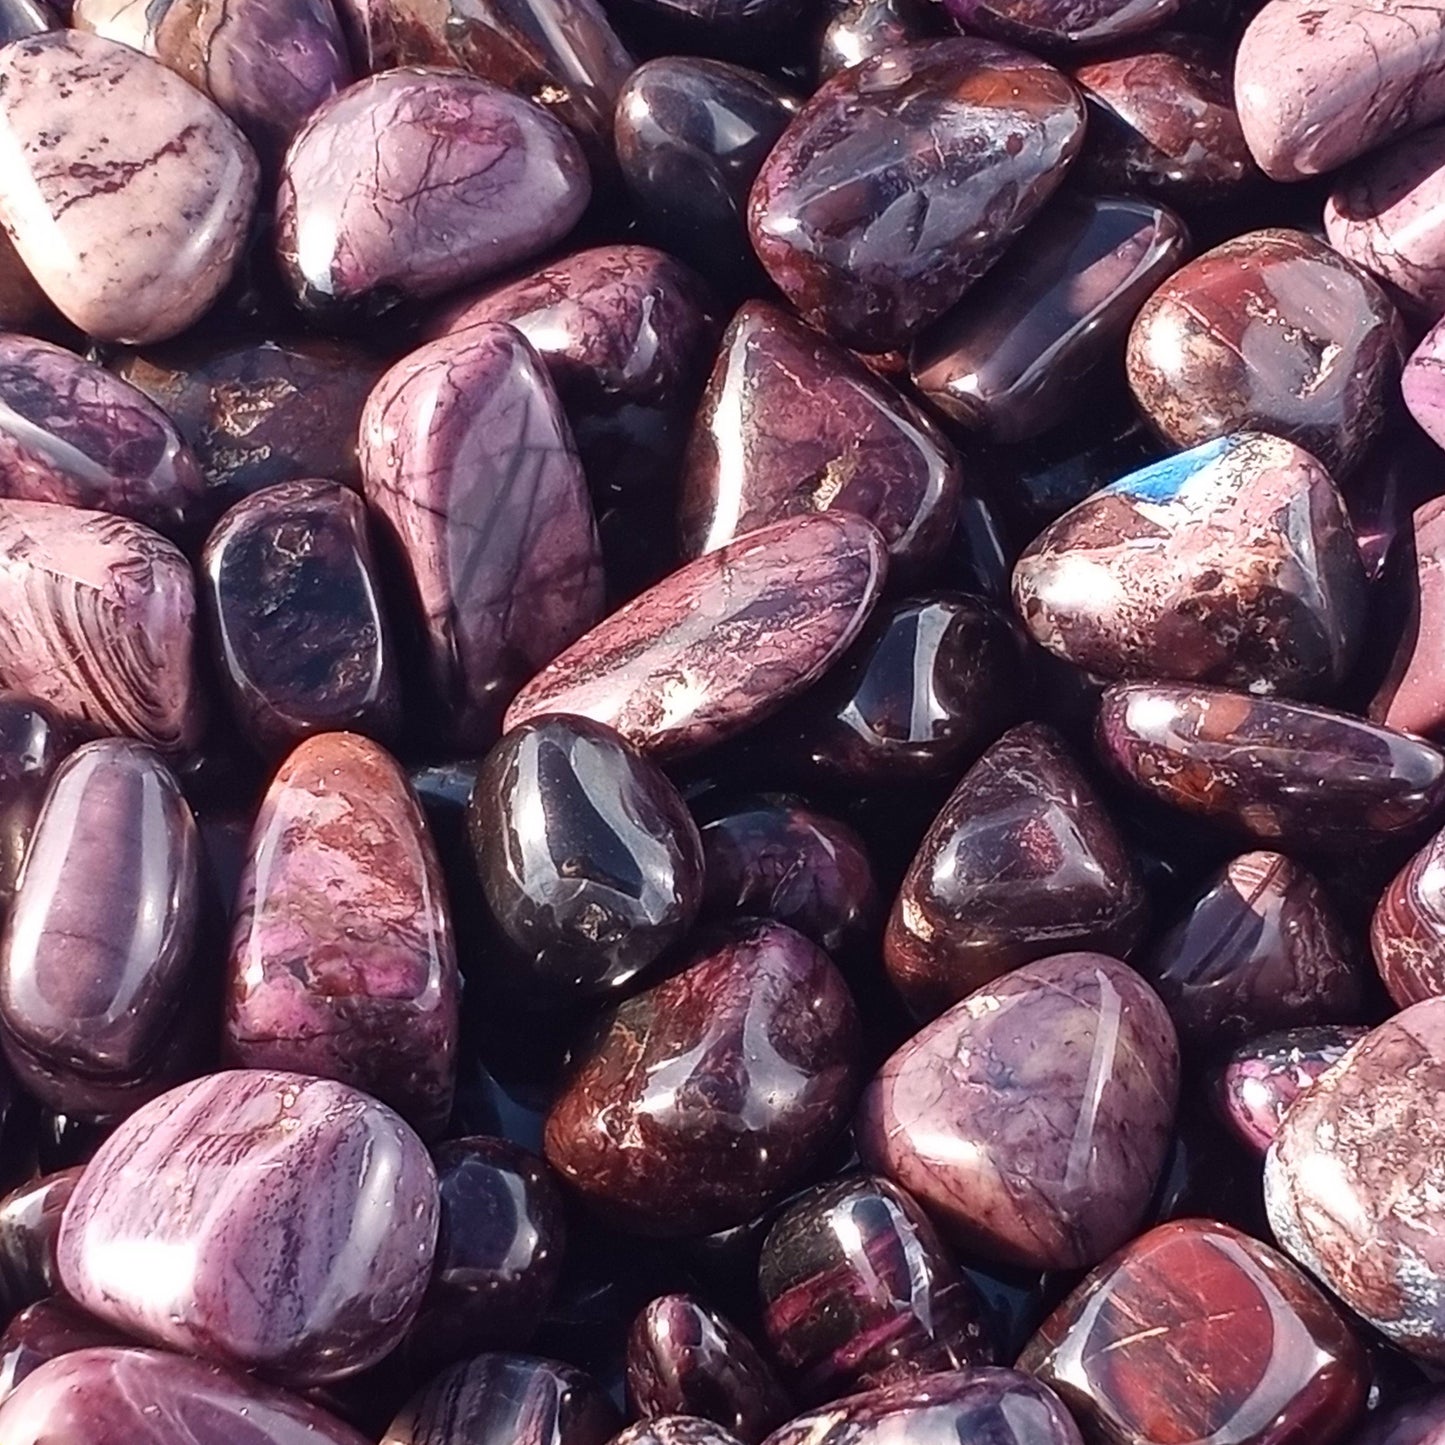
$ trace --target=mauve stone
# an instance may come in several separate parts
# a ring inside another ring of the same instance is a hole
[[[1345,1317],[1303,1274],[1268,1246],[1224,1224],[1201,1219],[1166,1223],[1137,1240],[1096,1271],[1061,1304],[1026,1349],[1019,1363],[1057,1391],[1078,1420],[1088,1440],[1120,1445],[1172,1445],[1185,1441],[1237,1442],[1241,1445],[1334,1445],[1346,1436],[1365,1403],[1367,1360]]]
[[[1445,114],[1445,9],[1435,2],[1401,5],[1373,0],[1270,0],[1255,13],[1240,42],[1235,65],[1235,94],[1244,135],[1259,166],[1274,180],[1291,181],[1328,172],[1399,134],[1420,128]]]
[[[558,400],[537,355],[521,334],[506,325],[488,324],[427,344],[387,372],[369,398],[362,420],[360,450],[366,497],[399,541],[424,620],[428,677],[455,743],[473,750],[494,740],[502,713],[519,687],[597,620],[603,607],[603,577],[595,524],[584,478]]]
[[[900,345],[956,302],[1048,200],[1083,141],[1084,104],[1066,77],[1038,60],[989,41],[965,38],[913,44],[891,50],[839,74],[820,87],[768,157],[751,194],[750,227],[757,254],[774,281],[807,320],[848,345],[875,352]]]
[[[304,307],[376,315],[400,302],[426,299],[495,274],[540,252],[567,234],[587,205],[592,190],[586,160],[569,130],[523,98],[454,71],[394,70],[360,81],[321,106],[299,132],[286,155],[276,209],[277,245],[283,271]]]
[[[566,1182],[599,1211],[638,1233],[663,1236],[703,1235],[749,1221],[816,1163],[851,1109],[861,1066],[856,1008],[840,973],[813,943],[781,924],[762,922],[738,928],[668,980],[618,1006],[601,1024],[594,1039],[583,1047],[548,1116],[545,1135],[546,1157]]]
[[[1372,720],[1400,730],[1433,737],[1445,735],[1445,673],[1440,660],[1445,653],[1445,548],[1445,499],[1434,498],[1415,510],[1410,518],[1409,551],[1402,550],[1402,566],[1396,570],[1403,598],[1403,616],[1390,666],[1368,709]]]
[[[890,915],[884,948],[887,972],[917,1017],[927,1018],[1023,963],[1073,949],[1096,949],[1124,955],[1140,940],[1147,918],[1146,894],[1098,796],[1051,729],[1033,721],[1012,729],[990,748],[959,782],[919,846]]]
[[[397,763],[377,744],[352,734],[330,732],[303,741],[281,765],[260,807],[237,903],[227,979],[225,1047],[231,1061],[245,1068],[289,1070],[338,1080],[386,1101],[422,1133],[438,1133],[450,1113],[456,1073],[460,984],[441,868],[419,805]]]
[[[1354,1445],[1445,1445],[1445,1389],[1436,1388],[1423,1393],[1417,1392],[1394,1407],[1383,1410],[1374,1415],[1355,1438]]]
[[[62,1215],[82,1172],[77,1166],[30,1180],[0,1199],[0,1319],[11,1319],[22,1307],[37,1302],[60,1288],[56,1250]]]
[[[1374,912],[1370,934],[1371,950],[1382,982],[1397,1007],[1403,1008],[1427,998],[1445,995],[1445,832],[1438,833],[1411,859],[1385,889]]]
[[[1343,713],[1297,703],[1195,686],[1139,683],[1114,686],[1104,693],[1098,713],[1097,740],[1102,758],[1117,776],[1141,791],[1186,812],[1211,818],[1263,843],[1311,852],[1346,853],[1415,831],[1437,817],[1445,800],[1445,755],[1423,741]]]
[[[1162,1003],[1136,972],[1100,953],[1065,953],[1024,966],[969,996],[910,1039],[885,1063],[861,1102],[854,1136],[864,1164],[907,1188],[957,1241],[985,1256],[1034,1269],[1090,1267],[1131,1237],[1144,1215],[1168,1149],[1178,1086],[1178,1052],[1174,1028]]]
[[[399,1342],[423,1297],[436,1243],[438,1207],[436,1173],[419,1139],[390,1109],[344,1084],[265,1070],[215,1073],[173,1090],[136,1111],[103,1143],[80,1180],[63,1219],[59,1249],[60,1278],[71,1297],[88,1312],[138,1338],[298,1383],[326,1382],[359,1372],[384,1357]]]
[[[98,340],[149,343],[180,333],[207,310],[229,279],[245,242],[258,187],[259,164],[242,135],[213,104],[173,72],[123,45],[81,32],[56,30],[0,48],[0,218],[30,272],[57,308],[75,325]]]
[[[1269,431],[1298,443],[1338,476],[1352,468],[1381,429],[1402,361],[1397,314],[1378,282],[1329,247],[1302,232],[1274,228],[1234,237],[1181,268],[1156,291],[1136,318],[1128,343],[1127,368],[1133,395],[1152,426],[1173,446],[1187,447],[1243,430]]]
[[[132,1348],[88,1348],[56,1358],[31,1374],[0,1408],[0,1430],[7,1445],[50,1445],[62,1441],[84,1441],[86,1445],[367,1445],[364,1436],[307,1401],[214,1366],[170,1354]]]
[[[1416,422],[1438,446],[1445,448],[1445,319],[1442,319],[1424,338],[1405,364],[1401,380],[1401,389],[1406,407]]]
[[[819,43],[816,69],[820,81],[829,79],[840,71],[907,43],[924,39],[935,32],[934,17],[929,8],[915,0],[830,0],[826,8],[828,20]]]
[[[1069,51],[1112,47],[1170,23],[1184,7],[1184,0],[972,0],[945,0],[945,9],[961,29],[1034,50]]]
[[[994,1355],[986,1307],[971,1281],[956,1265],[918,1203],[887,1179],[865,1176],[817,1186],[796,1199],[771,1227],[760,1255],[758,1286],[765,1328],[774,1351],[807,1401],[818,1401],[970,1365],[991,1363]]]
[[[23,1380],[51,1360],[84,1349],[126,1345],[130,1342],[118,1332],[91,1319],[61,1297],[37,1301],[17,1313],[0,1336],[0,1404],[9,1397]]]
[[[0,44],[7,44],[15,40],[25,38],[57,27],[57,19],[45,0],[4,0],[0,5]]]
[[[8,911],[41,804],[52,773],[73,745],[68,730],[49,707],[19,693],[0,693],[0,918]]]
[[[884,539],[870,523],[848,512],[830,511],[792,518],[748,534],[691,562],[607,618],[541,671],[519,694],[504,719],[508,730],[545,713],[573,713],[604,722],[646,752],[669,757],[698,751],[729,738],[773,712],[820,677],[858,635],[881,590],[888,566]]]
[[[673,1415],[657,1417],[639,1422],[628,1427],[614,1438],[611,1445],[743,1445],[736,1436],[711,1421],[695,1417]]]
[[[932,570],[949,544],[958,516],[963,467],[953,445],[918,407],[867,371],[849,354],[769,302],[747,301],[726,330],[690,442],[681,485],[679,529],[684,556],[712,551],[745,533],[787,517],[837,509],[863,516],[878,529],[890,548],[890,571],[902,580]]]

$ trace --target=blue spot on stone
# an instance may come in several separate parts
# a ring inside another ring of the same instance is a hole
[[[1175,456],[1166,458],[1137,470],[1105,488],[1105,492],[1135,497],[1141,500],[1164,503],[1174,500],[1194,476],[1203,468],[1235,448],[1239,440],[1235,437],[1223,437],[1197,446]]]

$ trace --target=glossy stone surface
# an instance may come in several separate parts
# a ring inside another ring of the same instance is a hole
[[[7,1445],[48,1445],[61,1440],[85,1441],[87,1445],[366,1445],[365,1437],[311,1403],[248,1378],[196,1360],[136,1348],[94,1348],[64,1355],[34,1371],[0,1408],[0,1428]]]
[[[565,1005],[621,989],[687,933],[701,906],[704,856],[697,829],[680,795],[664,773],[607,727],[581,718],[543,717],[510,731],[488,755],[469,802],[468,823],[479,875],[492,916],[512,947],[513,958],[493,972],[500,986],[540,1002]]]
[[[507,731],[543,713],[572,713],[606,723],[643,751],[667,757],[696,752],[732,736],[771,713],[819,678],[857,636],[880,593],[888,565],[884,540],[871,524],[849,513],[831,511],[793,518],[747,534],[683,567],[604,620],[540,672],[519,694],[504,719]]]
[[[1030,439],[1089,405],[1144,301],[1183,262],[1190,242],[1183,224],[1174,213],[1149,200],[1070,195],[1059,199],[1030,229],[1028,245],[1013,250],[949,312],[914,342],[909,363],[914,384],[940,411],[968,429],[1005,444]]]
[[[1410,551],[1402,553],[1403,617],[1390,665],[1369,707],[1370,719],[1401,730],[1428,736],[1445,735],[1445,680],[1438,661],[1445,646],[1445,535],[1445,499],[1434,498],[1415,510],[1409,520]]]
[[[1040,61],[981,39],[950,39],[893,49],[833,77],[817,91],[768,157],[751,194],[750,225],[755,250],[769,274],[804,318],[848,345],[873,352],[900,345],[955,303],[1051,196],[1083,141],[1083,103],[1064,77]]]
[[[846,352],[770,303],[750,300],[735,315],[723,337],[688,450],[679,502],[679,532],[685,556],[711,551],[752,530],[787,517],[840,509],[872,521],[889,545],[893,568],[902,578],[929,570],[940,558],[954,531],[962,482],[962,464],[952,444],[920,409],[873,375]]]
[[[441,866],[419,805],[397,763],[375,743],[353,734],[327,733],[308,739],[287,757],[268,789],[254,826],[235,913],[226,986],[225,1047],[229,1060],[244,1068],[288,1070],[339,1080],[387,1102],[424,1134],[439,1131],[450,1111],[455,1081],[460,985]]]
[[[353,490],[332,481],[302,480],[266,488],[242,500],[223,517],[207,540],[201,564],[213,656],[227,700],[246,737],[263,750],[282,749],[317,731],[354,730],[385,738],[395,731],[401,712],[399,661],[383,605],[363,501]]]
[[[1400,871],[1380,896],[1369,932],[1371,949],[1382,983],[1399,1008],[1445,993],[1445,833],[1437,833]]]
[[[127,1341],[118,1332],[98,1323],[60,1298],[49,1298],[29,1305],[15,1315],[0,1335],[0,1405],[11,1395],[21,1382],[49,1361],[82,1349],[127,1345]]]
[[[768,1339],[804,1400],[817,1401],[993,1360],[986,1306],[967,1276],[959,1269],[921,1208],[908,1194],[884,1178],[863,1176],[814,1187],[792,1203],[768,1232],[759,1264],[759,1289]]]
[[[1396,312],[1378,282],[1328,247],[1302,232],[1274,228],[1231,238],[1174,273],[1142,308],[1130,336],[1126,363],[1135,400],[1157,432],[1173,446],[1187,447],[1241,430],[1269,431],[1298,443],[1338,477],[1355,465],[1382,427],[1388,396],[1398,380],[1400,359]]]
[[[21,40],[0,50],[0,217],[24,263],[56,308],[96,340],[144,343],[176,335],[206,311],[228,281],[246,239],[260,171],[246,140],[214,105],[173,72],[125,46],[78,31],[55,31]]]
[[[887,1060],[861,1102],[854,1136],[864,1164],[908,1189],[954,1239],[986,1258],[1042,1269],[1079,1268],[1096,1263],[1131,1236],[1143,1217],[1168,1148],[1178,1087],[1178,1054],[1174,1028],[1162,1003],[1134,971],[1100,953],[1064,953],[1024,966],[978,991],[921,1030]]]
[[[583,475],[556,396],[536,353],[517,331],[502,325],[485,325],[423,346],[388,371],[369,398],[362,418],[360,450],[366,498],[399,542],[425,620],[426,673],[457,744],[471,749],[493,741],[502,712],[520,686],[597,620],[603,608],[603,579],[595,525]]]
[[[884,957],[889,976],[917,1017],[927,1018],[1023,963],[1073,949],[1096,949],[1124,955],[1138,942],[1146,922],[1147,898],[1102,803],[1055,733],[1040,723],[1025,723],[1007,733],[986,752],[957,785],[920,844],[889,917]]]
[[[740,927],[673,977],[618,1006],[580,1053],[546,1121],[547,1160],[581,1197],[634,1232],[670,1236],[705,1234],[745,1222],[808,1170],[837,1132],[852,1104],[860,1067],[857,1012],[842,977],[818,947],[782,924],[760,922]]]
[[[69,1168],[31,1180],[0,1198],[0,1318],[10,1318],[23,1307],[52,1294],[59,1286],[56,1250],[61,1217],[81,1174],[80,1168]]]
[[[44,502],[0,501],[0,686],[27,693],[50,705],[60,718],[84,731],[130,734],[166,752],[185,752],[197,742],[203,726],[202,703],[193,663],[196,600],[191,568],[179,550],[159,535],[128,519]]]
[[[753,1445],[791,1414],[791,1405],[773,1371],[746,1335],[735,1325],[692,1296],[673,1294],[652,1300],[634,1321],[627,1338],[626,1373],[628,1401],[634,1413],[643,1418],[672,1415],[700,1417],[722,1425],[746,1445]]]
[[[1445,1391],[1438,1388],[1426,1392],[1416,1393],[1392,1408],[1383,1409],[1373,1416],[1356,1437],[1355,1445],[1441,1445],[1445,1440]]]
[[[1115,46],[1169,23],[1183,9],[1183,0],[1094,0],[1062,5],[1055,0],[946,0],[946,10],[961,29],[1034,50],[1098,49]]]
[[[1090,1439],[1136,1445],[1168,1445],[1180,1441],[1230,1440],[1259,1445],[1329,1445],[1345,1439],[1365,1400],[1366,1359],[1345,1318],[1303,1274],[1268,1246],[1226,1225],[1200,1219],[1165,1224],[1137,1240],[1095,1272],[1056,1310],[1021,1356],[1020,1364],[1059,1392]]]
[[[1374,0],[1319,0],[1306,6],[1290,0],[1270,0],[1257,11],[1244,33],[1236,56],[1235,91],[1243,133],[1258,164],[1274,180],[1291,181],[1328,172],[1399,134],[1421,127],[1445,114],[1445,13],[1436,5],[1385,6]]]
[[[1401,379],[1401,390],[1408,412],[1437,446],[1445,447],[1445,320],[1441,321],[1424,338],[1405,364]]]
[[[693,1417],[673,1415],[640,1421],[630,1426],[614,1438],[612,1445],[742,1445],[735,1435],[709,1420]]]
[[[51,775],[73,743],[68,731],[49,707],[19,693],[0,693],[0,917],[8,910],[41,803]]]
[[[278,1071],[218,1072],[173,1090],[136,1111],[102,1144],[76,1188],[62,1225],[58,1259],[64,1288],[84,1310],[136,1337],[301,1384],[338,1379],[378,1361],[397,1344],[422,1298],[435,1250],[438,1210],[436,1173],[419,1139],[390,1109],[344,1085]],[[158,1270],[157,1257],[174,1263]]]
[[[1120,778],[1171,806],[1216,820],[1263,843],[1312,852],[1347,852],[1423,826],[1436,817],[1445,801],[1445,755],[1421,740],[1324,708],[1200,687],[1143,683],[1114,686],[1104,694],[1098,714],[1097,742],[1104,761]]]

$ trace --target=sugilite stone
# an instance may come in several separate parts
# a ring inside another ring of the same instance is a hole
[[[840,73],[820,87],[773,149],[757,178],[750,203],[750,229],[757,254],[772,278],[805,319],[849,346],[873,352],[899,346],[956,302],[1046,202],[1082,144],[1085,112],[1077,92],[1059,72],[1025,54],[982,39],[957,38],[902,46]]]
[[[399,302],[425,299],[494,274],[543,250],[567,234],[585,209],[592,189],[586,160],[570,131],[521,96],[451,70],[392,70],[358,82],[319,107],[296,136],[283,164],[276,216],[280,264],[299,301],[311,310],[378,314]]]
[[[1311,455],[1284,438],[1244,431],[1148,465],[1085,499],[1041,533],[1025,550],[1014,571],[1014,605],[1036,643],[1095,676],[1201,681],[1249,691],[1311,697],[1337,693],[1360,649],[1366,620],[1367,585],[1360,553],[1344,502],[1329,475]]]
[[[1142,1236],[1097,1270],[1058,1307],[1018,1362],[1058,1392],[1078,1420],[1087,1438],[1119,1445],[1171,1445],[1183,1441],[1234,1441],[1250,1445],[1333,1445],[1347,1437],[1365,1401],[1368,1364],[1346,1318],[1299,1270],[1266,1245],[1222,1223],[1185,1219],[1164,1225]]]
[[[259,166],[245,138],[209,100],[168,69],[123,45],[79,31],[53,31],[0,48],[0,218],[23,261],[52,303],[76,326],[98,340],[141,344],[176,335],[206,311],[227,283],[244,245],[258,188]]]
[[[1370,946],[1379,975],[1396,1006],[1402,1008],[1427,998],[1445,995],[1445,832],[1437,833],[1400,871],[1380,896],[1371,924]]]
[[[603,606],[603,578],[595,524],[583,475],[556,395],[534,350],[515,329],[494,323],[425,345],[388,371],[367,401],[361,424],[360,452],[366,499],[392,530],[408,569],[424,621],[426,673],[456,744],[472,748],[492,742],[502,713],[520,686],[598,620]]]
[[[743,1445],[736,1436],[711,1421],[696,1417],[672,1415],[643,1420],[631,1425],[614,1438],[612,1445]]]
[[[864,1175],[814,1187],[795,1200],[771,1227],[760,1255],[758,1283],[769,1342],[805,1401],[821,1401],[921,1376],[992,1362],[986,1306],[968,1276],[959,1269],[921,1208],[910,1196],[886,1179]]]
[[[59,1441],[85,1441],[87,1445],[367,1445],[365,1437],[314,1404],[241,1375],[195,1360],[151,1350],[114,1347],[84,1349],[55,1359],[30,1374],[0,1408],[0,1428],[7,1445],[50,1445]]]
[[[1066,953],[1028,964],[976,992],[922,1029],[887,1060],[863,1097],[854,1133],[864,1166],[893,1179],[918,1199],[955,1240],[991,1259],[1043,1270],[1090,1267],[1131,1237],[1143,1217],[1169,1148],[1178,1085],[1176,1032],[1161,1001],[1132,969],[1100,953]]]
[[[685,935],[698,914],[703,888],[703,852],[696,825],[668,776],[607,727],[583,718],[541,717],[509,732],[489,753],[468,805],[468,824],[480,879],[493,917],[510,946],[511,960],[492,969],[494,984],[542,1003],[566,1004],[620,990]]]
[[[236,908],[226,985],[225,1050],[231,1061],[245,1068],[292,1070],[342,1081],[386,1101],[423,1133],[438,1132],[449,1115],[455,1083],[460,984],[441,868],[421,809],[397,763],[377,744],[353,734],[328,732],[302,742],[283,762],[264,798],[254,826]]]
[[[1403,619],[1390,665],[1368,709],[1372,720],[1400,730],[1435,737],[1445,735],[1445,676],[1438,661],[1445,650],[1445,499],[1435,498],[1416,509],[1409,519],[1409,551],[1402,550],[1401,565],[1397,570],[1398,592],[1403,602]]]
[[[557,1361],[516,1354],[484,1353],[440,1373],[408,1403],[383,1434],[381,1445],[605,1445],[621,1427],[621,1418],[598,1384],[582,1371]]]
[[[1070,51],[1113,47],[1168,24],[1184,8],[1183,0],[1086,0],[1082,3],[1059,4],[1057,0],[945,0],[945,9],[961,29],[1034,50]]]
[[[1393,1407],[1383,1409],[1371,1416],[1355,1439],[1354,1445],[1445,1445],[1445,1390],[1437,1388],[1422,1393],[1417,1392]]]
[[[828,19],[819,44],[816,69],[820,80],[827,80],[842,70],[904,44],[926,38],[937,30],[928,9],[914,0],[829,0],[826,10]]]
[[[420,1140],[390,1108],[342,1084],[273,1070],[218,1072],[176,1088],[132,1113],[100,1147],[77,1185],[62,1222],[58,1262],[64,1289],[85,1311],[135,1337],[298,1384],[337,1380],[379,1361],[399,1342],[424,1293],[436,1243],[438,1208],[436,1173]]]
[[[1165,281],[1140,311],[1128,340],[1127,367],[1132,392],[1150,424],[1172,445],[1184,448],[1238,431],[1259,430],[1290,438],[1338,476],[1354,467],[1380,431],[1400,367],[1398,317],[1378,282],[1327,246],[1302,232],[1271,228],[1234,237],[1181,268]]]
[[[1104,693],[1098,712],[1097,743],[1104,761],[1117,776],[1145,793],[1183,811],[1210,818],[1263,843],[1311,852],[1346,852],[1427,826],[1445,803],[1445,755],[1419,739],[1324,708],[1196,686],[1140,683],[1113,686]]]
[[[1218,1110],[1235,1138],[1262,1158],[1278,1133],[1286,1111],[1331,1068],[1369,1031],[1364,1026],[1328,1024],[1269,1033],[1237,1047],[1222,1066],[1215,1087]]]
[[[77,1166],[31,1179],[0,1199],[0,1319],[9,1319],[21,1309],[46,1297],[60,1288],[56,1252],[61,1219],[82,1171]]]
[[[962,464],[952,444],[923,412],[832,343],[768,302],[748,301],[725,331],[689,446],[681,484],[679,530],[684,556],[710,552],[745,533],[783,518],[836,509],[866,517],[888,542],[893,573],[904,579],[934,567],[953,535],[963,483]]]
[[[1010,251],[954,308],[916,339],[909,358],[913,383],[940,411],[968,429],[1005,443],[1027,440],[1087,407],[1099,381],[1112,380],[1110,368],[1138,311],[1158,285],[1184,261],[1189,242],[1184,225],[1174,213],[1150,200],[1079,195],[1060,197],[1030,229],[1028,244]]]
[[[628,1334],[626,1356],[627,1397],[634,1413],[643,1418],[673,1415],[700,1417],[722,1425],[746,1445],[753,1445],[791,1414],[791,1405],[773,1370],[739,1327],[690,1295],[673,1294],[652,1300],[636,1318]]]
[[[0,495],[123,514],[171,536],[184,532],[200,508],[204,482],[195,458],[165,414],[134,387],[62,348],[28,336],[0,334]]]
[[[857,1010],[840,973],[816,945],[782,924],[759,922],[740,926],[675,975],[615,1008],[581,1051],[547,1118],[545,1144],[547,1159],[567,1183],[595,1208],[637,1233],[664,1236],[702,1235],[746,1222],[806,1172],[832,1140],[852,1105],[860,1069]]]
[[[505,717],[507,731],[545,713],[571,713],[603,722],[649,754],[674,758],[726,740],[770,714],[822,676],[858,635],[879,595],[888,569],[885,541],[872,524],[848,512],[830,511],[792,518],[746,534],[682,567],[604,620],[554,660],[521,690]]]
[[[1098,796],[1052,730],[1034,721],[1012,729],[988,749],[958,784],[919,845],[889,917],[884,949],[887,972],[916,1016],[927,1018],[1023,963],[1073,949],[1098,949],[1125,956],[1140,939],[1148,916],[1146,894]]]
[[[1401,388],[1406,407],[1419,426],[1438,446],[1445,447],[1445,319],[1441,320],[1423,339],[1405,363],[1401,380]]]
[[[28,1305],[16,1314],[0,1335],[0,1404],[9,1397],[22,1381],[49,1361],[80,1350],[100,1347],[123,1346],[129,1343],[120,1333],[95,1321],[61,1298],[50,1298]]]
[[[385,613],[362,500],[353,490],[333,481],[301,480],[266,488],[243,499],[222,518],[206,541],[201,566],[213,655],[228,702],[246,738],[264,750],[282,749],[313,733],[352,729],[385,739],[397,729],[401,709],[399,662]]]
[[[73,745],[69,732],[50,707],[19,693],[0,692],[0,918],[8,911],[37,816],[52,773]]]
[[[1418,129],[1445,114],[1445,11],[1433,3],[1403,6],[1372,0],[1316,0],[1305,6],[1290,0],[1269,0],[1255,13],[1240,41],[1235,63],[1235,94],[1244,135],[1259,166],[1275,181],[1293,181],[1328,172],[1399,134]]]

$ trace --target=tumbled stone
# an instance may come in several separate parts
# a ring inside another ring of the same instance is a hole
[[[876,352],[900,345],[957,301],[1050,197],[1083,141],[1083,103],[1063,75],[1023,53],[979,39],[951,39],[899,47],[840,73],[820,87],[765,161],[751,196],[750,225],[755,248],[768,273],[805,319],[849,346]]]
[[[1050,50],[1098,49],[1114,46],[1169,23],[1183,9],[1183,0],[1086,0],[1082,3],[1061,3],[1057,0],[946,0],[945,9],[961,29],[1031,49]]]
[[[226,990],[225,1047],[230,1060],[245,1068],[287,1070],[339,1080],[387,1102],[423,1133],[439,1132],[449,1115],[455,1081],[460,985],[440,865],[419,805],[398,765],[380,746],[354,734],[328,733],[306,740],[281,764],[255,822],[235,913]]]
[[[1399,571],[1403,601],[1403,616],[1390,665],[1369,707],[1370,719],[1400,730],[1433,737],[1445,734],[1445,677],[1439,661],[1445,648],[1445,500],[1436,497],[1415,510],[1410,519],[1409,536],[1412,544]]]
[[[1437,446],[1445,447],[1445,319],[1441,320],[1423,339],[1404,365],[1401,381],[1401,390],[1408,412]]]
[[[1165,1224],[1137,1240],[1095,1272],[1062,1303],[1025,1350],[1019,1364],[1059,1392],[1090,1439],[1136,1445],[1213,1440],[1273,1445],[1331,1445],[1346,1438],[1364,1403],[1367,1375],[1366,1358],[1345,1317],[1303,1274],[1268,1246],[1224,1224],[1199,1219]]]
[[[612,1445],[742,1445],[735,1435],[711,1421],[696,1417],[672,1415],[638,1421],[613,1438]]]
[[[665,757],[691,753],[727,739],[765,717],[819,678],[858,635],[880,593],[888,564],[884,541],[873,525],[851,513],[830,511],[796,517],[744,535],[688,564],[611,615],[541,671],[519,694],[504,719],[507,730],[546,713],[573,713],[605,723],[642,750]]]
[[[0,218],[34,279],[65,317],[97,340],[141,344],[176,335],[205,312],[227,283],[245,242],[258,187],[258,162],[242,135],[210,101],[168,69],[123,45],[78,31],[54,31],[16,42],[0,50]]]
[[[391,1109],[340,1083],[256,1069],[212,1074],[168,1092],[131,1115],[100,1147],[76,1188],[62,1224],[58,1258],[64,1288],[82,1309],[138,1338],[296,1383],[325,1382],[357,1372],[385,1356],[399,1341],[421,1300],[434,1254],[438,1212],[436,1174],[421,1142]]]
[[[497,273],[544,250],[570,230],[587,205],[591,189],[587,163],[571,132],[522,97],[457,72],[399,69],[360,81],[316,109],[287,152],[277,204],[277,246],[283,271],[302,305],[317,311],[381,312],[403,300],[423,300]]]
[[[842,977],[818,947],[784,925],[761,922],[740,927],[673,976],[616,1008],[581,1052],[547,1119],[546,1157],[566,1182],[593,1206],[635,1232],[666,1236],[702,1235],[746,1222],[804,1174],[835,1135],[852,1104],[860,1066],[857,1011]]]
[[[954,531],[962,482],[962,464],[952,444],[920,409],[869,373],[853,357],[769,302],[749,301],[740,309],[725,332],[690,443],[681,485],[679,529],[684,555],[693,556],[719,548],[744,533],[787,517],[838,509],[868,518],[888,543],[893,571],[902,578],[928,571],[938,562]]]
[[[50,707],[20,693],[0,693],[0,918],[8,911],[49,779],[72,745],[72,737]]]
[[[97,1322],[60,1297],[39,1300],[16,1314],[0,1335],[0,1405],[24,1380],[49,1361],[80,1350],[102,1347],[124,1346],[130,1343],[119,1332]]]
[[[29,1180],[0,1199],[0,1319],[9,1319],[26,1306],[46,1298],[60,1288],[56,1252],[61,1219],[80,1176],[80,1168],[72,1167]]]
[[[1403,868],[1381,894],[1371,923],[1370,944],[1376,967],[1390,997],[1400,1009],[1427,998],[1445,995],[1445,833],[1437,833]]]
[[[603,579],[596,530],[586,486],[557,398],[533,348],[510,326],[486,325],[428,344],[399,362],[378,383],[363,414],[360,451],[367,500],[392,529],[410,573],[424,619],[427,676],[456,743],[471,748],[492,742],[503,711],[521,686],[601,616]]]
[[[916,1015],[927,1018],[1023,963],[1072,949],[1097,949],[1126,955],[1143,934],[1148,899],[1102,803],[1055,733],[1040,723],[1025,723],[1007,733],[986,752],[957,785],[920,844],[892,910],[885,939],[885,961],[890,977]]]
[[[1024,966],[979,990],[922,1029],[885,1063],[861,1102],[854,1136],[865,1166],[893,1179],[916,1197],[957,1241],[985,1256],[1034,1269],[1080,1268],[1095,1264],[1137,1230],[1162,1168],[1171,1133],[1178,1085],[1178,1054],[1174,1028],[1162,1003],[1134,971],[1101,953],[1065,953]]]
[[[1118,777],[1171,806],[1215,820],[1264,844],[1312,852],[1348,852],[1427,825],[1445,803],[1445,755],[1419,739],[1323,708],[1195,686],[1138,683],[1114,686],[1104,693],[1098,713],[1097,742],[1104,761]]]
[[[927,38],[934,30],[928,9],[914,0],[830,0],[826,8],[828,20],[819,43],[816,69],[820,81],[829,79],[840,71],[907,43]]]
[[[1445,1391],[1437,1387],[1426,1392],[1417,1392],[1391,1408],[1384,1408],[1373,1414],[1355,1439],[1354,1445],[1445,1445]]]

